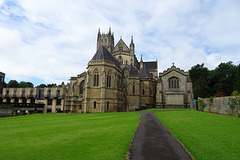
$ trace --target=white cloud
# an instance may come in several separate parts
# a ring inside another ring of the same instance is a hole
[[[71,76],[75,76],[85,70],[88,62],[92,57],[96,50],[96,37],[99,26],[102,31],[108,31],[108,27],[111,27],[115,37],[115,45],[119,39],[121,35],[128,46],[131,36],[134,36],[134,40],[136,52],[139,60],[142,53],[144,60],[155,60],[157,57],[159,64],[159,71],[163,71],[172,65],[173,61],[177,67],[187,70],[198,63],[203,63],[211,69],[215,68],[221,62],[233,61],[236,64],[240,63],[239,53],[240,51],[240,23],[238,20],[240,13],[240,1],[230,0],[174,0],[170,1],[160,0],[153,0],[148,2],[141,0],[127,1],[129,0],[114,1],[82,0],[78,1],[54,0],[41,0],[30,1],[26,0],[10,1],[0,1],[0,70],[4,72],[9,79],[13,79],[29,81],[33,79],[38,79],[36,83],[61,83],[61,81],[67,81]]]

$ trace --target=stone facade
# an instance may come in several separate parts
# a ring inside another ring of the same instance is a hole
[[[64,109],[65,103],[65,97],[66,91],[65,87],[60,87],[62,88],[5,88],[3,89],[2,100],[2,104],[10,105],[14,106],[16,110],[12,110],[17,112],[17,111],[21,112],[26,111],[42,113],[52,112],[54,113],[58,111],[62,111],[66,109]]]
[[[135,53],[135,45],[133,41],[133,37],[131,37],[131,42],[129,47],[121,38],[115,46],[114,41],[114,35],[109,28],[109,33],[101,33],[99,28],[97,39],[97,47],[96,52],[88,63],[87,70],[79,75],[70,78],[70,82],[61,88],[4,88],[2,98],[4,103],[33,104],[44,104],[43,113],[60,111],[67,112],[83,113],[94,112],[112,112],[133,111],[146,108],[156,107],[165,108],[188,107],[193,98],[192,85],[188,73],[173,66],[158,75],[158,61],[153,61],[143,62],[142,56],[139,62]]]
[[[99,28],[97,39],[97,50],[95,54],[88,64],[87,71],[75,77],[71,77],[70,82],[67,86],[66,99],[66,110],[83,113],[90,112],[101,112],[124,111],[132,111],[144,108],[159,107],[164,108],[171,107],[189,107],[191,101],[193,97],[192,86],[188,73],[181,70],[173,65],[171,68],[158,75],[158,65],[157,61],[144,62],[142,59],[138,62],[135,52],[135,46],[133,42],[133,37],[131,37],[131,42],[128,47],[121,37],[116,45],[114,45],[114,36],[110,28],[108,33],[101,33]]]
[[[158,82],[157,84],[156,103],[156,107],[165,108],[176,108],[186,106],[184,107],[189,107],[191,102],[193,98],[192,83],[189,76],[188,72],[184,72],[184,71],[177,68],[176,68],[173,63],[172,67],[159,74]]]

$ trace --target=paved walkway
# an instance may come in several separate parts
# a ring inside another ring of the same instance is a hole
[[[153,111],[148,111],[146,112],[141,112],[142,114],[137,132],[135,134],[134,138],[133,143],[130,149],[130,159],[133,160],[192,160],[191,156],[187,153],[179,142],[174,138],[173,138],[169,132],[162,124],[157,118],[157,117],[153,114],[157,112]]]

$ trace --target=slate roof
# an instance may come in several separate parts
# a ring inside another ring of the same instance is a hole
[[[119,68],[120,66],[120,64],[112,55],[103,45],[101,45],[91,60],[91,61],[95,61],[102,60],[111,62],[115,63]]]
[[[157,61],[151,61],[149,62],[143,62],[143,63],[146,67],[148,69],[157,69]]]
[[[138,72],[135,67],[132,66],[132,63],[130,66],[130,71],[129,72],[130,76],[138,76],[139,73]]]
[[[141,78],[153,78],[153,77],[149,72],[145,65],[142,66],[144,67],[140,70],[139,75]]]

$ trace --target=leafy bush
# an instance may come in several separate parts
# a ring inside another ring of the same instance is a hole
[[[204,109],[206,106],[206,104],[205,104],[203,99],[199,99],[198,101],[199,107],[200,105],[200,110],[203,111],[204,111]]]

